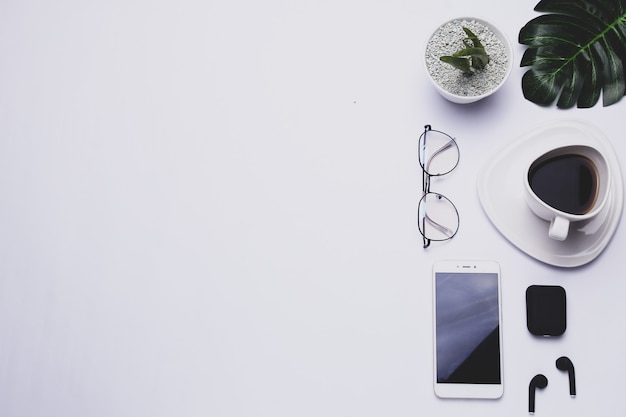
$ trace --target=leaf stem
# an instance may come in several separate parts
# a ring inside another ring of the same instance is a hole
[[[617,18],[614,22],[607,26],[604,30],[583,46],[579,46],[579,50],[572,56],[569,59],[565,60],[563,64],[553,72],[550,75],[552,76],[560,72],[564,68],[576,59],[583,51],[588,50],[591,46],[593,44],[601,39],[605,38],[606,34],[611,31],[615,29],[615,27],[622,25],[626,22],[626,12],[624,14]]]

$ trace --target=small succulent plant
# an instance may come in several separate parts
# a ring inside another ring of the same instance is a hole
[[[470,29],[463,27],[463,30],[467,36],[467,37],[463,39],[464,48],[450,56],[444,56],[440,57],[440,60],[451,65],[460,70],[467,75],[471,75],[478,70],[483,69],[489,61],[489,57],[481,43],[477,37]]]

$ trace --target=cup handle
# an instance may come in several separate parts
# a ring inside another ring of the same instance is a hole
[[[549,233],[549,237],[556,240],[561,241],[565,240],[567,238],[569,229],[569,220],[565,218],[559,216],[555,216],[550,224]]]

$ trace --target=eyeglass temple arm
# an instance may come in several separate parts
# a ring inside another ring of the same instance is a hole
[[[426,214],[425,213],[424,219],[429,223],[435,228],[447,236],[449,236],[453,235],[453,230],[436,222]]]
[[[447,143],[437,150],[432,153],[429,157],[424,166],[424,170],[428,172],[430,167],[430,163],[441,153],[453,146],[453,139],[449,139]]]
[[[423,238],[423,247],[424,249],[429,247],[431,243],[431,239],[427,238],[425,234],[425,233],[422,234]],[[422,230],[426,231],[425,230],[426,217],[425,216],[422,220]]]

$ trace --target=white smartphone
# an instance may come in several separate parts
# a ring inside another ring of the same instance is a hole
[[[439,261],[434,264],[433,271],[434,325],[434,389],[437,396],[443,398],[484,398],[493,399],[501,397],[503,393],[503,375],[501,317],[500,266],[495,261]]]

